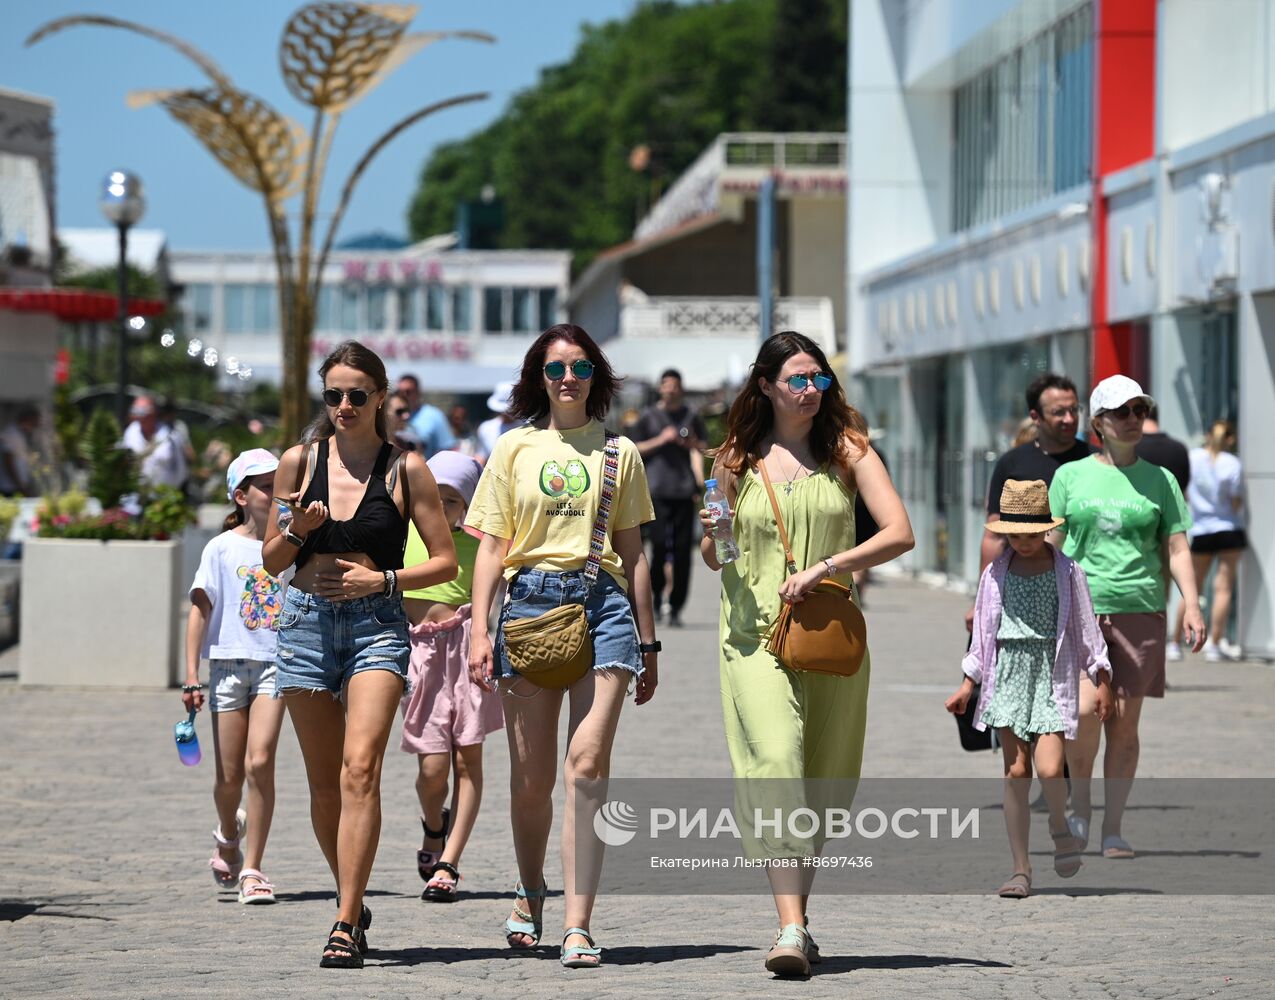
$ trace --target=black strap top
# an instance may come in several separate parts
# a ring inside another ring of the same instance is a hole
[[[370,557],[379,570],[402,569],[407,535],[407,522],[399,511],[385,482],[389,457],[393,449],[388,442],[383,444],[369,478],[364,495],[352,517],[344,522],[329,519],[308,534],[296,560],[298,570],[316,553],[362,553]],[[327,504],[329,495],[328,473],[329,439],[324,439],[319,443],[313,476],[299,503],[304,506],[317,499]]]

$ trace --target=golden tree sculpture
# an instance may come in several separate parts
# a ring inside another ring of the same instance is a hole
[[[335,131],[344,112],[378,85],[387,75],[425,46],[448,37],[494,43],[493,35],[475,31],[407,33],[407,28],[419,9],[413,5],[324,0],[300,7],[285,25],[279,51],[281,73],[290,93],[315,111],[310,132],[258,97],[235,86],[211,58],[182,39],[142,24],[106,16],[76,15],[51,21],[38,29],[25,41],[28,47],[71,27],[96,26],[128,30],[170,46],[193,61],[211,81],[211,86],[195,89],[145,91],[128,94],[128,104],[136,109],[157,103],[182,124],[238,181],[263,196],[277,270],[282,360],[282,427],[285,442],[296,440],[311,417],[308,376],[312,335],[325,266],[337,232],[358,181],[379,152],[405,129],[438,111],[487,98],[487,93],[463,94],[422,107],[398,121],[367,148],[340,189],[338,202],[316,255],[314,244],[320,194]],[[288,225],[287,201],[300,194],[301,201],[295,237]]]

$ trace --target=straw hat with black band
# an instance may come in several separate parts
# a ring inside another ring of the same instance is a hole
[[[985,526],[987,530],[999,534],[1041,534],[1065,524],[1065,519],[1053,517],[1050,512],[1048,486],[1043,480],[1026,481],[1010,479],[1005,482],[1000,499],[1000,519],[988,522]]]

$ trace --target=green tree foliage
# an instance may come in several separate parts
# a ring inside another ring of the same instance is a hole
[[[409,229],[416,240],[453,229],[457,202],[477,198],[489,183],[505,201],[507,223],[501,246],[575,249],[579,268],[601,249],[629,239],[638,216],[723,131],[845,130],[845,0],[727,0],[681,6],[668,0],[648,0],[627,19],[588,27],[569,62],[544,70],[538,84],[515,96],[500,119],[466,140],[440,146],[425,165],[409,211]],[[651,165],[642,174],[631,169],[628,155],[639,144],[651,148]]]
[[[104,508],[117,507],[122,496],[137,492],[138,484],[133,454],[119,445],[121,430],[114,416],[107,409],[99,409],[94,412],[87,425],[84,443],[84,456],[89,464],[88,493],[99,500]]]

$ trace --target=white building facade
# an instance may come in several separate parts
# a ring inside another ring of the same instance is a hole
[[[1275,509],[1275,451],[1264,438],[1275,416],[1275,66],[1275,0],[851,0],[848,312],[850,371],[869,421],[887,430],[882,444],[916,527],[918,544],[907,565],[969,587],[976,579],[987,479],[1025,412],[1023,389],[1040,372],[1061,371],[1078,383],[1083,403],[1093,382],[1117,371],[1132,375],[1156,397],[1164,430],[1194,446],[1214,419],[1236,420],[1248,487],[1250,547],[1242,563],[1236,622],[1238,640],[1253,654],[1275,658],[1275,527],[1264,514]]]
[[[430,241],[397,251],[334,251],[327,264],[312,344],[314,369],[338,342],[354,338],[383,357],[392,383],[402,373],[418,376],[424,391],[457,395],[490,393],[497,383],[513,378],[529,345],[545,328],[563,320],[570,273],[570,253],[559,251],[519,250],[451,250]],[[275,263],[271,253],[170,251],[169,262],[185,322],[184,337],[217,350],[222,360],[234,357],[237,367],[250,367],[254,379],[281,382],[281,345]]]

